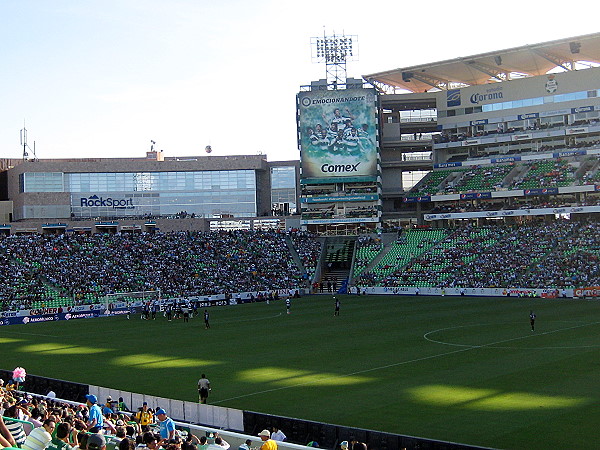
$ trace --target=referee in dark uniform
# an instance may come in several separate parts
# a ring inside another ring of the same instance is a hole
[[[535,331],[535,321],[536,317],[535,313],[531,310],[530,311],[529,317],[530,319],[531,331]]]
[[[204,312],[204,317],[205,327],[206,329],[210,328],[209,319],[209,314],[207,309],[205,309]]]

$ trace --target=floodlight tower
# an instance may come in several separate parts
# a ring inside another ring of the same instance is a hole
[[[328,89],[335,90],[346,84],[347,76],[346,64],[348,60],[353,61],[358,60],[358,40],[356,35],[335,34],[328,36],[324,33],[323,37],[315,37],[311,38],[312,60],[318,63],[325,63]]]

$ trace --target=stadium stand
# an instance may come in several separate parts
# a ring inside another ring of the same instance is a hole
[[[433,245],[444,237],[449,231],[441,229],[433,230],[420,230],[408,230],[400,235],[378,262],[375,266],[363,274],[355,284],[361,286],[380,285],[387,276],[409,263],[414,258],[427,251]]]
[[[463,173],[461,178],[456,183],[453,190],[456,192],[463,192],[483,190],[489,191],[500,188],[504,179],[509,173],[513,169],[513,165],[502,165],[500,166],[476,167]],[[446,192],[450,192],[448,188]]]
[[[19,309],[102,302],[105,296],[114,292],[155,291],[160,290],[164,297],[203,295],[284,289],[295,289],[306,284],[303,273],[313,274],[321,245],[301,232],[291,233],[294,244],[306,267],[300,267],[294,262],[286,241],[286,234],[272,231],[231,231],[227,232],[183,232],[163,234],[119,235],[108,234],[43,236],[37,235],[3,237],[0,241],[0,299],[3,303],[3,309]]]
[[[457,170],[438,170],[431,172],[412,189],[409,194],[413,196],[420,196],[436,194],[439,190],[439,188],[443,181],[450,175]]]
[[[352,275],[354,286],[367,287],[561,288],[569,289],[600,285],[598,227],[594,221],[556,220],[548,223],[527,222],[522,224],[478,227],[470,225],[458,228],[407,229],[385,245],[379,236],[361,237],[354,251],[353,241],[346,239],[329,243],[323,250],[320,238],[296,230],[289,234],[276,232],[254,231],[120,235],[9,236],[0,239],[0,300],[3,310],[66,306],[103,302],[113,293],[160,290],[164,298],[244,292],[288,290],[315,285],[315,270],[320,259],[329,265],[340,264],[339,270],[353,258]],[[334,273],[334,266],[324,274],[321,285],[331,284],[336,292],[347,275]],[[299,267],[292,257],[289,244],[296,250],[304,267]]]
[[[398,242],[389,253],[390,257],[381,260],[378,266],[365,273],[355,281],[356,285],[395,287],[402,286],[425,287],[505,288],[517,286],[531,288],[572,288],[598,285],[600,281],[600,269],[598,261],[600,250],[599,226],[594,222],[581,222],[561,220],[550,223],[534,223],[517,226],[479,227],[468,226],[453,231],[443,238],[442,230],[422,231],[430,237],[421,240],[416,250],[411,250],[412,258],[396,258],[397,263],[392,267],[393,256],[397,254]],[[407,243],[414,233],[405,233]]]
[[[321,242],[317,240],[316,235],[299,230],[294,230],[290,234],[291,240],[300,258],[304,268],[311,279],[312,279],[315,273],[319,260],[321,254],[322,246]]]
[[[354,265],[353,276],[356,277],[362,273],[366,268],[380,253],[383,249],[383,244],[380,239],[369,236],[362,236],[358,239],[357,244]]]
[[[554,159],[549,159],[532,162],[525,162],[500,165],[478,165],[467,168],[457,168],[432,171],[415,186],[411,190],[408,195],[412,197],[471,192],[492,192],[500,190],[516,190],[596,184],[600,179],[597,157],[591,157],[583,160],[577,156]]]

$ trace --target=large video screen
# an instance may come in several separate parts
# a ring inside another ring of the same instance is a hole
[[[377,150],[376,95],[373,89],[349,89],[345,90],[325,90],[298,93],[298,105],[299,113],[298,122],[301,152],[302,178],[316,178],[373,176],[377,175]]]

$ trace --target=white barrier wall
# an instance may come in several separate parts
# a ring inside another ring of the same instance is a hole
[[[90,393],[97,396],[99,403],[104,403],[109,396],[114,400],[122,397],[125,403],[131,411],[135,412],[144,402],[148,402],[148,407],[154,409],[160,407],[166,410],[172,419],[195,423],[201,423],[212,427],[239,430],[243,430],[243,411],[235,409],[191,402],[158,397],[90,385],[89,389]]]

